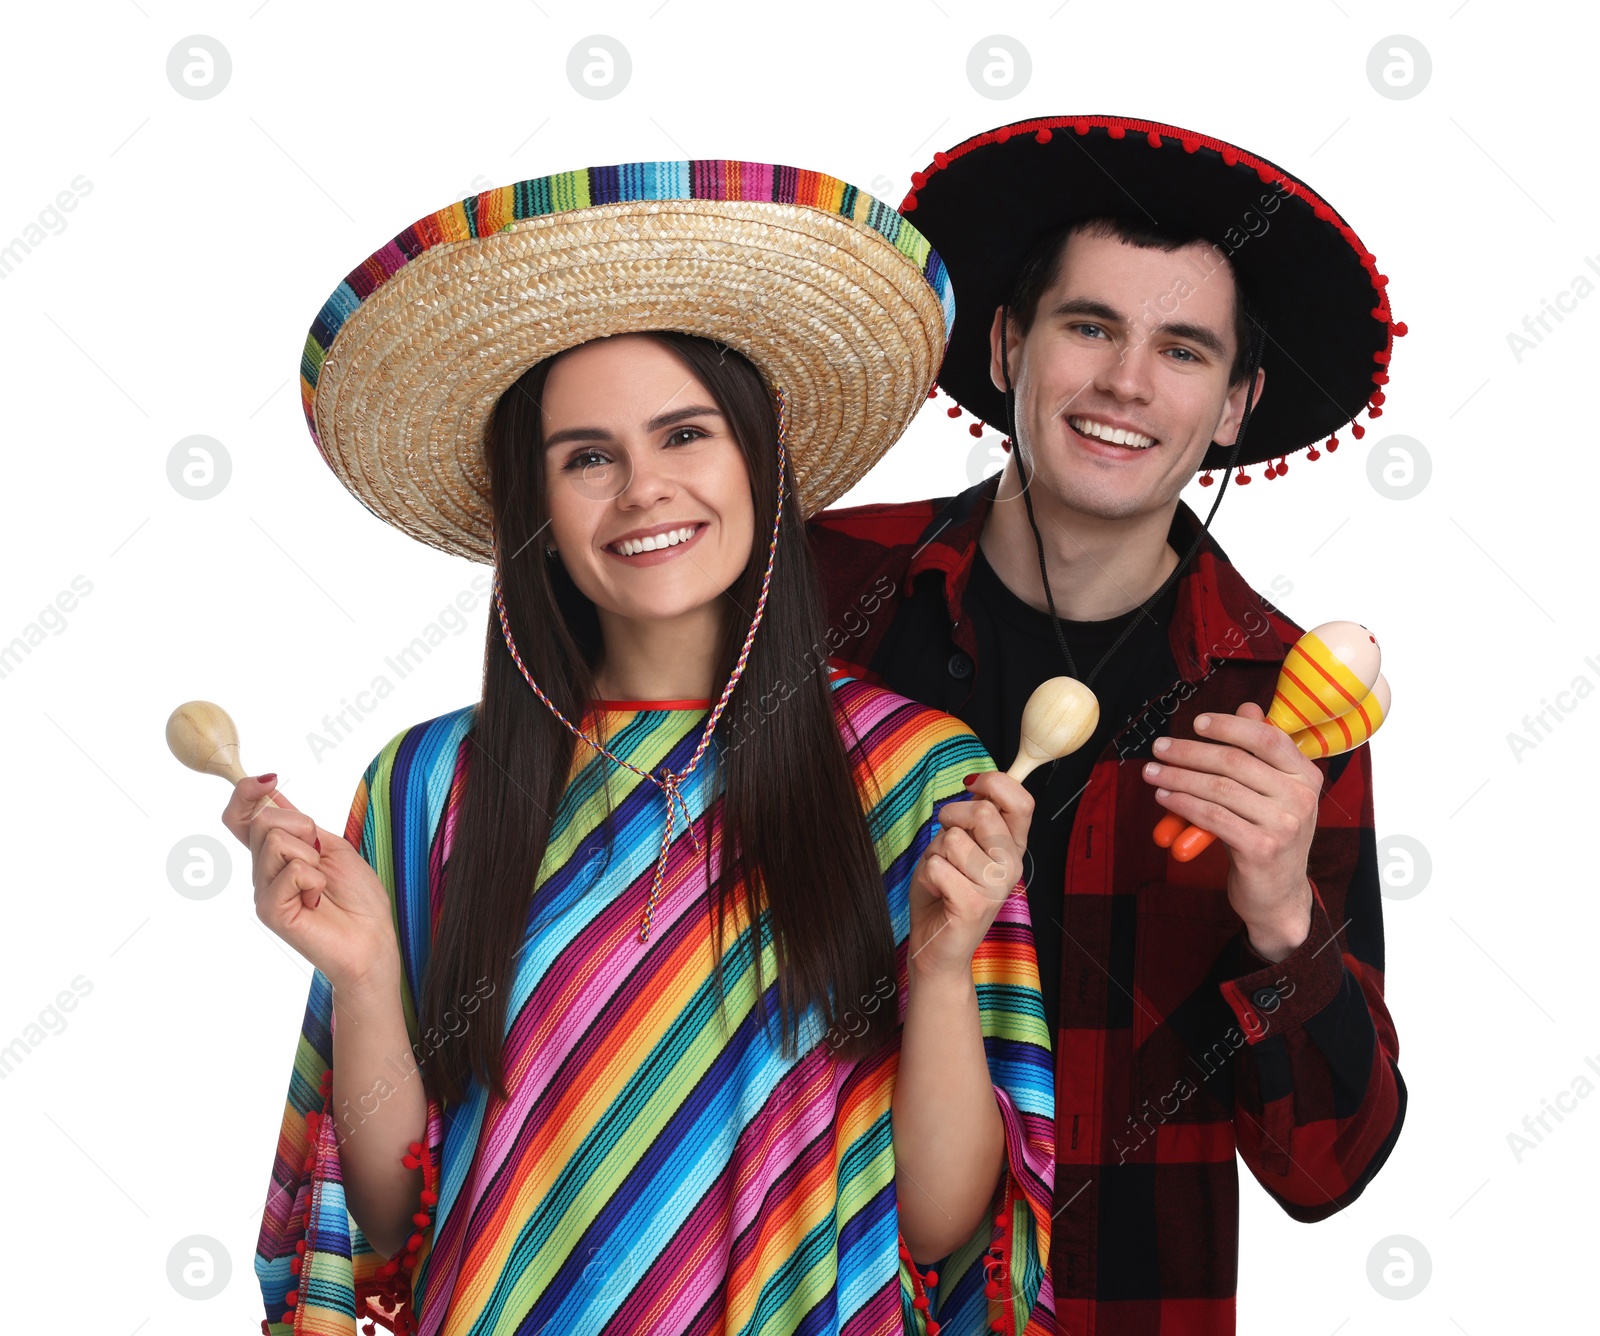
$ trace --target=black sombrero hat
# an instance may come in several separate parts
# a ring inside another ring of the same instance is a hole
[[[941,255],[952,280],[959,307],[938,383],[961,407],[1005,433],[1005,396],[990,381],[989,331],[995,307],[1009,300],[1022,260],[1040,237],[1075,218],[1111,214],[1191,229],[1215,243],[1241,276],[1266,331],[1260,364],[1268,369],[1265,395],[1248,419],[1248,438],[1239,444],[1237,482],[1248,483],[1243,466],[1269,460],[1268,479],[1287,471],[1287,455],[1309,447],[1308,459],[1319,459],[1319,443],[1334,451],[1346,423],[1356,439],[1365,433],[1356,415],[1381,416],[1393,340],[1407,329],[1392,319],[1385,274],[1349,225],[1303,181],[1257,155],[1204,134],[1156,122],[1107,116],[1034,118],[983,133],[940,153],[913,180],[901,207]],[[1201,461],[1204,470],[1227,469],[1232,444],[1214,444]]]

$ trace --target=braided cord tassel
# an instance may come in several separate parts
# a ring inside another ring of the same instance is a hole
[[[674,827],[674,804],[680,807],[697,851],[701,845],[679,786],[695,769],[708,746],[717,723],[747,663],[755,632],[761,621],[769,592],[783,510],[787,423],[787,399],[782,387],[776,387],[778,436],[778,486],[777,503],[766,564],[757,605],[734,668],[713,711],[709,714],[699,743],[688,765],[679,773],[662,766],[660,778],[619,757],[574,725],[544,693],[528,670],[514,642],[502,594],[498,559],[495,564],[494,597],[505,643],[517,667],[537,696],[572,733],[589,747],[660,787],[667,800],[667,822],[650,892],[641,922],[640,941],[647,942]]]

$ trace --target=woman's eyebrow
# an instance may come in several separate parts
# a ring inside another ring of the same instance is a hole
[[[720,411],[712,405],[698,405],[683,408],[659,415],[649,420],[645,425],[645,429],[652,432],[691,418],[709,416],[722,417]]]
[[[712,416],[720,418],[722,414],[715,407],[707,405],[697,405],[674,410],[651,418],[645,425],[646,432],[653,432],[692,418]],[[609,442],[615,438],[609,430],[599,427],[572,427],[553,433],[545,439],[544,446],[548,449],[574,441],[592,441]]]
[[[610,441],[613,435],[603,428],[593,427],[575,427],[561,430],[545,438],[544,446],[547,450],[566,443],[576,441]]]

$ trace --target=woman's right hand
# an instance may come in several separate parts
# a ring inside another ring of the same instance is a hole
[[[262,922],[321,971],[338,990],[399,977],[400,960],[388,891],[357,849],[341,836],[318,826],[311,817],[299,811],[268,782],[248,776],[238,782],[221,817],[226,828],[251,849],[255,908]],[[270,793],[276,805],[259,805]]]

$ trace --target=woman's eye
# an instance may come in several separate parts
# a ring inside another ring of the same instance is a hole
[[[587,449],[574,453],[563,466],[563,471],[575,471],[597,467],[611,461],[600,451],[593,449]]]
[[[670,434],[667,439],[667,444],[671,445],[675,443],[686,444],[693,440],[708,434],[696,427],[681,427]],[[687,440],[679,441],[678,438],[687,436]]]

